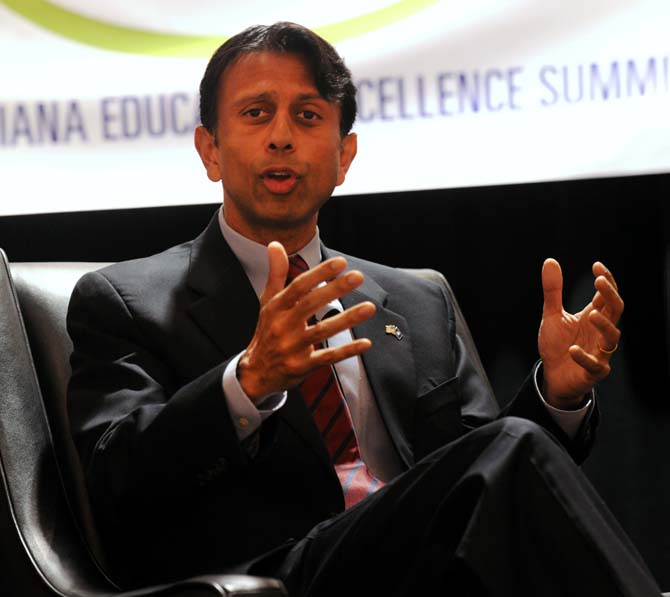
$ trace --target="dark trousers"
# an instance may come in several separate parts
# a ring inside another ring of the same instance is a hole
[[[349,510],[316,526],[287,556],[278,572],[293,597],[391,596],[423,597],[435,595],[494,596],[660,596],[660,590],[639,554],[584,475],[558,443],[541,428],[530,421],[509,417],[483,426],[429,455],[401,476]]]

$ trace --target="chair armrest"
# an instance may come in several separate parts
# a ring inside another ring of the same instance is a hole
[[[280,580],[270,578],[237,574],[226,574],[222,575],[204,575],[187,579],[170,584],[154,586],[116,594],[115,597],[160,597],[164,596],[177,597],[210,597],[214,596],[225,597],[288,597],[288,593]]]

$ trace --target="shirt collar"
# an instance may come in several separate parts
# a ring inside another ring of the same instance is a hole
[[[241,264],[256,294],[259,298],[266,284],[269,268],[266,246],[249,239],[232,229],[227,223],[223,215],[223,207],[220,207],[218,216],[219,224],[223,237]],[[319,232],[317,227],[315,234],[307,244],[297,252],[311,268],[321,262],[322,258],[321,253]]]

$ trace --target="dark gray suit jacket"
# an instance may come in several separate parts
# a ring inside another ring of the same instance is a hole
[[[221,236],[216,216],[199,238],[151,257],[117,264],[84,276],[74,289],[68,315],[68,328],[74,344],[68,403],[72,430],[83,464],[102,539],[121,577],[129,584],[207,572],[224,570],[275,549],[281,551],[319,522],[344,509],[342,491],[318,431],[298,394],[290,391],[287,403],[260,427],[258,453],[253,459],[239,442],[222,393],[221,376],[229,360],[245,348],[254,333],[259,303],[242,267]],[[366,299],[377,304],[376,316],[354,329],[354,335],[372,338],[373,346],[362,358],[380,413],[402,463],[408,468],[431,451],[500,416],[513,415],[533,419],[557,437],[577,460],[584,458],[593,440],[594,416],[576,440],[570,441],[548,416],[528,379],[502,414],[480,369],[466,328],[457,330],[455,309],[444,287],[401,271],[347,256],[349,266],[365,273],[365,284],[341,300],[346,307]],[[396,324],[405,335],[401,341],[383,332],[386,324]],[[323,247],[324,257],[337,254]]]

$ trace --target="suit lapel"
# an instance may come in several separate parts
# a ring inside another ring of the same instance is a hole
[[[222,360],[229,358],[245,349],[252,337],[257,323],[259,307],[258,299],[239,261],[223,238],[216,214],[207,228],[193,243],[187,284],[198,294],[189,308],[189,314],[204,334],[209,337],[221,352]],[[327,469],[332,470],[328,452],[310,413],[297,391],[290,391],[286,403],[276,415],[295,431],[317,455]]]
[[[255,293],[241,265],[223,238],[219,226],[217,213],[205,230],[193,243],[188,278],[188,284],[198,295],[189,308],[190,315],[203,333],[211,339],[221,352],[224,358],[228,358],[244,349],[252,338],[257,321],[259,304]]]
[[[377,307],[376,313],[372,318],[353,328],[353,335],[358,338],[367,337],[372,341],[372,347],[361,356],[378,407],[399,455],[408,467],[415,463],[408,439],[414,424],[414,411],[416,392],[416,376],[410,331],[407,322],[403,316],[387,308],[387,292],[365,272],[365,265],[354,258],[347,257],[350,268],[360,269],[366,275],[364,283],[357,289],[340,299],[344,307],[348,308],[363,301],[372,301]],[[339,254],[322,247],[324,259]],[[402,336],[400,339],[391,331],[396,328]],[[389,333],[386,326],[396,326],[389,328]]]

